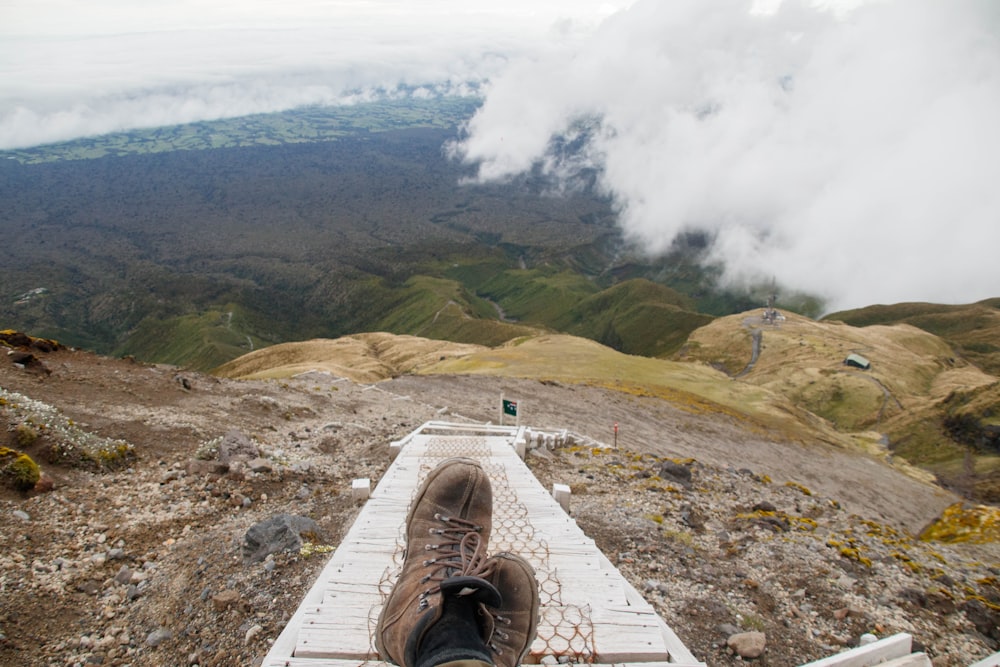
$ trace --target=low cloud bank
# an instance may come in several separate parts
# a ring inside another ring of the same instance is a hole
[[[454,154],[477,166],[481,180],[504,179],[538,166],[567,179],[582,168],[598,168],[602,187],[615,198],[628,236],[652,251],[662,251],[684,230],[703,230],[714,237],[710,260],[725,265],[725,279],[735,284],[775,278],[782,287],[824,295],[830,309],[913,300],[959,303],[1000,295],[1000,189],[996,185],[1000,167],[1000,5],[990,0],[901,0],[869,3],[839,15],[803,3],[787,2],[765,12],[744,0],[642,0],[605,21],[585,43],[513,65],[492,82],[483,105]],[[579,148],[567,154],[567,139]]]
[[[533,0],[432,0],[416,3],[409,0],[308,0],[189,3],[155,0],[124,4],[116,0],[69,3],[62,0],[11,0],[0,22],[0,151],[116,131],[285,110],[309,104],[337,104],[420,89],[421,93],[462,94],[499,74],[509,60],[568,44],[593,30],[601,19],[632,0],[558,0],[541,4]]]

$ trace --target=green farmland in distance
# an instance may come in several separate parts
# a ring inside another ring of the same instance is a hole
[[[0,158],[13,159],[25,165],[67,160],[82,160],[113,156],[159,153],[182,150],[200,150],[307,143],[332,142],[346,136],[413,128],[453,129],[469,118],[479,105],[479,99],[468,97],[450,97],[429,99],[410,98],[334,106],[311,106],[287,111],[107,134],[70,141],[22,149],[0,151]]]

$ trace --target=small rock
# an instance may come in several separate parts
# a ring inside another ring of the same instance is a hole
[[[874,643],[878,641],[878,637],[876,635],[869,633],[864,633],[859,639],[859,645],[863,646]]]
[[[766,644],[766,637],[764,633],[754,631],[735,634],[730,636],[727,640],[727,646],[738,656],[745,659],[751,659],[759,657],[763,654]]]
[[[186,474],[193,475],[225,474],[229,469],[228,464],[217,461],[206,461],[198,459],[191,459],[185,465]]]
[[[183,471],[177,469],[173,469],[166,473],[161,479],[160,484],[162,485],[179,479],[184,475]]]
[[[675,481],[685,487],[691,486],[692,476],[691,469],[687,466],[673,462],[668,460],[663,462],[658,471],[658,475],[665,480]]]
[[[212,599],[214,607],[217,611],[222,611],[228,608],[238,602],[240,598],[238,591],[229,589],[221,592],[213,596]]]
[[[28,513],[18,509],[13,511],[12,515],[16,518],[23,521],[30,521],[30,516]]]
[[[272,472],[273,468],[271,462],[266,459],[261,457],[256,457],[247,464],[250,470],[256,473],[267,473]]]
[[[259,633],[263,631],[263,626],[256,624],[248,629],[245,635],[245,643],[250,643],[254,637],[256,637]]]
[[[740,630],[737,626],[729,623],[723,623],[718,626],[719,633],[728,636],[739,634]]]
[[[163,628],[159,628],[151,632],[146,639],[146,644],[151,647],[155,647],[172,638],[172,633],[169,629]]]
[[[52,491],[55,487],[55,482],[53,478],[46,473],[42,472],[39,479],[34,486],[34,491],[37,493],[46,493]]]
[[[265,559],[267,555],[281,551],[299,551],[303,543],[302,533],[310,533],[316,536],[320,535],[320,528],[315,521],[307,517],[284,514],[279,514],[252,526],[245,535],[242,547],[244,562],[249,563],[259,562]]]
[[[124,585],[131,583],[132,572],[127,566],[123,565],[116,574],[114,578],[117,583]]]
[[[224,435],[219,447],[218,460],[223,463],[229,463],[234,459],[252,460],[258,458],[260,453],[258,447],[243,433],[237,430],[232,430]]]

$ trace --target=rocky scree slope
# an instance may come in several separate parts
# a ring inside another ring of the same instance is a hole
[[[44,484],[27,493],[4,487],[0,503],[0,663],[30,665],[254,665],[264,656],[357,512],[348,490],[353,477],[379,478],[388,465],[387,444],[429,419],[495,421],[498,393],[527,398],[534,425],[574,429],[576,445],[530,455],[529,464],[544,484],[571,483],[575,518],[701,660],[713,665],[743,663],[726,640],[747,631],[762,631],[766,644],[758,665],[794,665],[850,646],[864,633],[912,632],[940,667],[963,665],[998,649],[1000,590],[996,543],[920,543],[909,526],[930,521],[953,499],[874,462],[862,462],[852,488],[827,472],[841,459],[796,457],[793,471],[781,453],[794,445],[770,439],[725,416],[686,413],[663,401],[621,395],[605,389],[504,378],[407,376],[369,386],[318,372],[279,382],[228,380],[60,349],[33,352],[37,365],[0,358],[0,434],[40,462]],[[245,541],[250,528],[284,514],[314,521],[286,548],[255,561],[246,557]],[[60,456],[59,433],[41,419],[69,424],[100,442],[127,442],[133,449],[119,459],[106,461]],[[606,446],[611,415],[624,426],[619,450]],[[18,426],[30,421],[37,435],[32,442],[19,441]],[[892,506],[886,490],[899,494]]]

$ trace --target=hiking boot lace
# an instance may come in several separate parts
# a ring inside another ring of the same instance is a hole
[[[452,576],[469,576],[487,579],[492,573],[492,569],[487,562],[486,548],[480,534],[482,527],[472,522],[456,517],[450,517],[437,513],[433,517],[442,523],[445,527],[429,529],[430,534],[442,536],[439,544],[427,544],[424,550],[437,552],[436,557],[423,560],[423,566],[429,570],[420,580],[421,584],[435,582],[432,586],[420,593],[419,607],[422,611],[428,606],[427,597],[440,591],[440,583]]]

